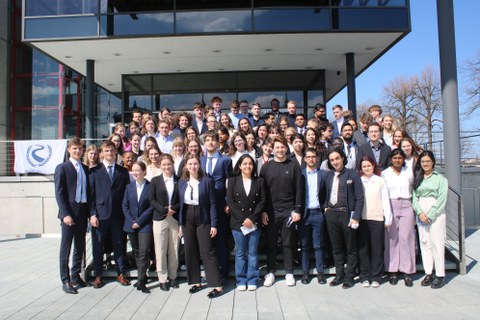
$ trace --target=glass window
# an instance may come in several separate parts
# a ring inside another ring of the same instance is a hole
[[[176,17],[176,33],[195,33],[218,32],[242,32],[251,31],[251,10],[245,11],[238,10],[236,11],[216,11],[194,12],[177,12]]]
[[[121,107],[121,101],[119,98],[102,88],[98,87],[98,90],[96,98],[96,108],[94,116],[94,137],[101,139],[107,138],[110,134],[110,129],[115,122],[121,121],[122,110]]]
[[[255,102],[260,104],[262,108],[262,113],[271,111],[271,107],[270,103],[272,99],[277,98],[280,102],[280,111],[286,111],[286,105],[289,100],[293,100],[297,102],[297,106],[299,107],[303,106],[303,93],[298,91],[268,91],[264,92],[242,92],[238,94],[238,100],[245,100],[249,101],[250,105]]]
[[[271,8],[280,7],[311,7],[330,6],[330,0],[298,0],[294,1],[288,0],[279,1],[265,0],[254,0],[254,8],[263,7],[267,7]]]
[[[25,39],[42,39],[63,38],[76,37],[97,36],[97,18],[94,16],[85,16],[81,17],[71,17],[53,18],[31,19],[25,19],[25,31],[24,35]]]
[[[386,6],[406,6],[406,0],[335,0],[333,1],[332,2],[332,6],[354,7],[371,6],[375,7]]]
[[[174,6],[173,4],[174,0],[164,0],[160,1],[152,0],[147,1],[131,0],[124,0],[120,1],[116,0],[101,0],[100,9],[100,13],[119,13],[144,12],[165,11],[169,11],[173,10]]]
[[[262,9],[254,11],[254,31],[258,32],[263,31],[305,31],[326,30],[330,28],[330,9],[324,8],[312,8],[310,9]]]
[[[31,139],[58,139],[58,126],[59,112],[58,108],[55,109],[51,109],[43,110],[33,109],[31,112],[32,121],[31,134]]]
[[[97,0],[25,0],[25,14],[27,17],[32,16],[59,15],[80,14],[97,13]]]
[[[229,105],[230,107],[230,102],[237,99],[237,94],[234,92],[212,92],[210,93],[204,93],[203,98],[203,100],[207,106],[212,104],[211,103],[211,99],[216,96],[220,97],[223,101],[222,102],[222,111],[226,112],[230,112]]]
[[[217,9],[240,8],[251,8],[251,0],[234,0],[236,1],[228,0],[200,0],[202,1],[194,0],[176,0],[176,10],[186,10],[209,9]]]
[[[338,28],[341,30],[386,30],[390,29],[395,30],[401,30],[408,29],[408,9],[400,8],[369,8],[367,9],[338,9]]]
[[[173,24],[173,13],[168,13],[135,14],[129,14],[105,15],[101,16],[100,29],[100,35],[137,35],[160,34],[173,34],[174,29]]]
[[[187,111],[192,110],[192,107],[195,102],[202,102],[202,93],[187,93],[185,94],[166,94],[160,95],[160,104],[161,108],[168,107],[171,111],[185,110]]]

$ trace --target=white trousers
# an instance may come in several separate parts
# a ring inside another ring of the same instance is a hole
[[[445,251],[446,229],[446,216],[444,211],[434,220],[427,225],[420,223],[419,221],[418,226],[421,252],[423,265],[426,274],[432,274],[434,266],[435,268],[435,273],[437,277],[445,277]]]
[[[163,221],[153,221],[153,232],[157,271],[158,277],[160,283],[165,283],[168,279],[173,280],[177,278],[178,260],[178,252],[180,239],[178,238],[179,224],[172,216],[167,216]]]

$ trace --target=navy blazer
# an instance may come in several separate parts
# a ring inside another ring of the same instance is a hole
[[[124,218],[122,207],[122,203],[126,187],[130,182],[129,174],[127,169],[117,164],[114,167],[114,177],[112,183],[105,166],[102,163],[93,169],[90,174],[91,204],[90,209],[90,216],[96,216],[100,220],[107,220],[111,218],[114,218],[123,220]]]
[[[199,197],[200,219],[203,224],[209,224],[213,227],[217,227],[217,213],[215,204],[215,194],[213,180],[205,176],[200,179],[199,188]],[[185,225],[185,219],[186,209],[184,205],[184,198],[188,183],[188,180],[181,179],[178,183],[179,195],[180,208],[179,215],[179,220],[180,224]]]
[[[380,155],[379,160],[377,164],[377,167],[382,171],[389,167],[390,165],[390,158],[391,150],[390,146],[381,143],[380,146]],[[372,148],[369,142],[368,142],[364,144],[363,144],[358,147],[358,150],[356,158],[356,167],[358,168],[360,164],[361,158],[364,156],[370,156],[374,161],[375,159]]]
[[[326,199],[326,175],[323,171],[318,168],[317,169],[317,186],[318,196],[320,207],[323,213],[323,210]],[[309,215],[307,208],[308,204],[307,202],[308,192],[308,183],[306,167],[302,169],[302,174],[304,178],[305,182],[305,206],[304,215],[302,216],[302,220],[307,220]]]
[[[148,232],[152,232],[152,221],[153,209],[150,205],[149,200],[149,195],[150,183],[146,180],[139,201],[137,196],[136,183],[132,183],[126,186],[125,192],[122,204],[123,212],[125,218],[123,230],[126,232],[132,233],[137,231],[145,233]],[[140,229],[134,230],[132,227],[133,223],[137,223],[140,227]]]
[[[245,219],[248,218],[256,224],[261,223],[261,214],[265,211],[266,199],[266,193],[263,178],[252,178],[251,189],[249,194],[247,195],[243,184],[243,180],[241,175],[229,178],[227,197],[227,204],[230,209],[230,227],[233,229],[240,230],[240,227]]]
[[[216,198],[217,206],[225,206],[226,186],[226,180],[230,177],[232,170],[232,161],[230,157],[223,155],[217,150],[218,158],[215,167],[213,168],[213,172],[210,176],[214,183],[214,187]],[[205,174],[207,173],[207,160],[208,156],[202,156],[201,161],[201,165],[202,169]]]
[[[206,118],[203,119],[202,131],[201,129],[201,132],[198,128],[197,122],[195,117],[194,116],[191,122],[191,126],[197,131],[198,135],[201,135],[207,131],[208,129],[206,121]]]
[[[332,140],[337,137],[341,136],[341,128],[338,128],[338,124],[337,124],[336,120],[334,120],[330,122],[333,126],[334,127],[332,131],[332,136],[331,138]]]
[[[352,218],[359,221],[363,210],[364,202],[364,192],[362,183],[360,177],[355,170],[348,169],[344,168],[339,177],[339,184],[346,184],[347,186],[346,191],[347,189],[347,210],[350,214],[354,213],[353,214]],[[328,207],[330,197],[332,188],[334,174],[335,170],[331,170],[326,173],[326,188],[325,203],[325,207]]]
[[[58,218],[62,219],[67,216],[71,216],[74,220],[81,212],[81,207],[75,200],[76,196],[77,178],[77,172],[73,163],[69,160],[60,164],[56,167],[54,176],[55,194],[56,199],[59,209]],[[89,181],[88,167],[82,164],[86,179],[87,203],[90,199],[89,195],[90,191]]]
[[[168,198],[168,193],[163,176],[163,174],[155,177],[151,180],[150,187],[149,198],[150,204],[153,208],[153,220],[158,221],[164,220],[166,218],[168,210],[168,205],[170,202],[172,210],[176,212],[173,216],[178,221],[178,215],[180,207],[179,201],[178,182],[178,177],[174,175],[173,178],[174,184],[174,188],[172,196],[172,200]]]

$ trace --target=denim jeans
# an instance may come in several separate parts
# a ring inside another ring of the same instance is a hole
[[[244,236],[242,232],[237,230],[232,230],[232,234],[235,242],[236,248],[235,273],[237,285],[256,285],[259,276],[258,257],[258,246],[261,232],[259,228],[257,230],[245,236]]]
[[[308,272],[310,259],[309,255],[310,247],[313,246],[315,257],[315,265],[317,272],[324,272],[323,255],[323,243],[325,218],[323,212],[319,211],[311,212],[306,220],[301,220],[299,231],[299,236],[302,249],[302,268],[303,272]]]

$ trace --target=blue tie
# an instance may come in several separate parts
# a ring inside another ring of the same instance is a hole
[[[77,179],[76,194],[75,201],[78,203],[80,203],[82,199],[82,188],[83,184],[81,171],[79,163],[77,162],[75,165],[75,167],[77,171]]]
[[[212,170],[213,166],[213,157],[211,156],[209,157],[208,158],[208,163],[207,174],[211,176],[213,172],[212,173],[213,169]]]
[[[113,182],[113,166],[108,166],[108,172],[111,182]]]

